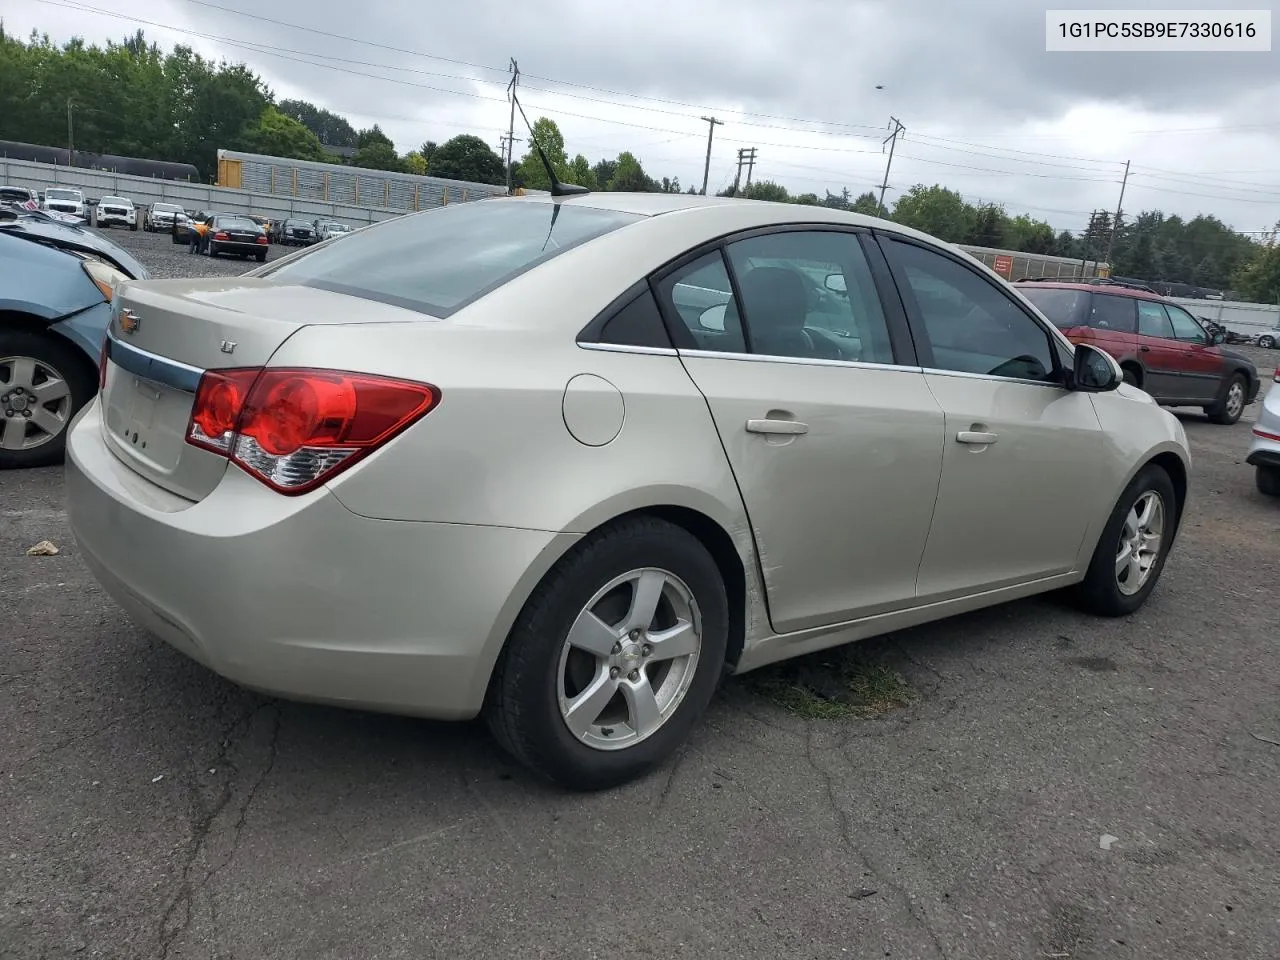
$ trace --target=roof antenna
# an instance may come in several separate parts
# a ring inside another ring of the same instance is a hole
[[[575,184],[561,182],[557,176],[550,161],[538,140],[518,99],[514,89],[511,89],[511,96],[530,132],[530,138],[547,173],[551,184],[550,193],[553,197],[582,194],[587,194],[591,192],[588,188]]]

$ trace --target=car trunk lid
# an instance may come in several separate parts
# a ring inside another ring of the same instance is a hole
[[[102,397],[104,439],[117,457],[138,473],[173,493],[196,502],[212,491],[227,468],[228,460],[185,441],[199,377],[205,370],[265,366],[279,347],[299,329],[313,324],[400,320],[414,315],[400,309],[308,287],[279,284],[263,279],[243,277],[202,281],[153,281],[143,285],[127,283],[118,288],[109,333],[111,341]]]

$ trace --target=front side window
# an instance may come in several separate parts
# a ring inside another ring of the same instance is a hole
[[[1199,323],[1187,312],[1172,304],[1165,304],[1165,308],[1173,328],[1175,337],[1181,341],[1200,344],[1208,344],[1211,340]]]
[[[1158,302],[1141,300],[1137,302],[1138,320],[1138,331],[1140,335],[1168,339],[1174,339],[1174,331],[1165,308]]]
[[[975,271],[936,252],[899,240],[888,240],[883,243],[905,299],[913,302],[932,350],[934,369],[1048,382],[1057,380],[1057,363],[1048,333],[996,286]]]
[[[894,364],[887,323],[866,258],[856,233],[814,230],[770,233],[731,243],[725,248],[737,281],[751,350],[757,354],[807,359],[822,359]]]
[[[424,213],[401,216],[355,233],[341,244],[317,244],[307,253],[264,272],[261,277],[391,303],[439,317],[447,317],[497,287],[561,253],[644,218],[638,215],[575,205],[526,201],[478,201],[450,205]]]

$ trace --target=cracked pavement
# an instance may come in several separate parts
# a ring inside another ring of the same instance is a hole
[[[0,826],[0,957],[231,958],[696,958],[1193,958],[1274,960],[1280,941],[1280,745],[1275,601],[1280,562],[1280,504],[1259,496],[1244,460],[1249,424],[1224,429],[1187,414],[1195,461],[1192,509],[1157,592],[1144,610],[1130,620],[1091,620],[1052,598],[1021,602],[871,641],[863,648],[893,662],[920,694],[916,704],[869,721],[802,721],[731,681],[679,757],[644,781],[614,792],[574,796],[534,782],[500,753],[479,724],[447,725],[274,701],[233,687],[131,625],[83,569],[64,521],[60,470],[0,474]],[[24,557],[25,548],[48,537],[62,549],[56,557]]]

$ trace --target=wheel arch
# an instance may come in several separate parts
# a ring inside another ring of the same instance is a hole
[[[535,573],[520,584],[519,594],[508,602],[484,652],[477,679],[487,701],[497,664],[510,639],[511,631],[541,584],[551,575],[564,557],[586,538],[609,526],[635,518],[648,517],[664,520],[689,532],[706,548],[719,569],[726,587],[730,621],[724,668],[729,672],[736,668],[752,628],[750,612],[756,597],[762,596],[753,543],[744,521],[741,528],[751,546],[744,561],[741,546],[725,523],[711,514],[721,512],[703,510],[686,502],[655,500],[613,511],[594,510],[589,513],[591,524],[575,523],[571,528],[576,532],[560,540],[557,548],[540,558]]]

